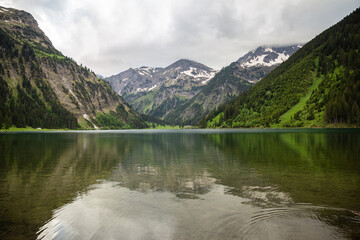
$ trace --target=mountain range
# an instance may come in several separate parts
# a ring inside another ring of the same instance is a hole
[[[197,95],[187,101],[172,113],[165,117],[165,121],[169,122],[182,123],[192,125],[198,125],[200,119],[212,111],[231,100],[243,92],[247,91],[251,87],[258,82],[265,76],[278,66],[301,47],[301,45],[290,45],[292,46],[274,47],[259,47],[255,50],[249,52],[237,61],[224,68],[217,73]]]
[[[50,40],[39,27],[35,19],[27,12],[10,8],[0,7],[0,120],[0,128],[16,125],[18,127],[30,126],[36,128],[100,128],[104,127],[125,128],[147,127],[139,114],[132,110],[119,95],[114,92],[108,83],[96,77],[92,71],[85,67],[80,66],[74,61],[55,49]]]
[[[303,46],[299,44],[287,46],[262,46],[244,55],[234,62],[218,71],[195,61],[182,59],[166,67],[147,67],[133,68],[104,79],[86,67],[65,56],[53,46],[50,40],[39,27],[35,19],[27,12],[10,8],[0,7],[0,128],[7,128],[13,125],[17,127],[86,129],[95,128],[140,128],[149,127],[149,123],[163,124],[196,125],[203,127],[304,127],[355,126],[360,125],[360,46],[360,9],[356,10],[337,24],[328,29]]]
[[[142,67],[128,70],[104,79],[106,81],[108,81],[113,88],[118,94],[123,96],[126,101],[138,112],[160,118],[165,118],[168,114],[201,91],[208,81],[214,77],[217,71],[197,62],[185,59],[181,59],[170,65],[164,68]]]
[[[335,25],[321,33],[291,56],[285,62],[275,69],[245,93],[228,103],[223,105],[209,114],[206,118],[202,119],[200,123],[202,127],[309,127],[348,126],[359,126],[360,122],[360,27],[360,9],[358,9]]]
[[[292,46],[274,47],[260,47],[255,50],[248,53],[237,61],[219,71],[213,69],[197,62],[189,60],[182,59],[164,68],[142,67],[128,70],[104,79],[109,82],[113,89],[127,101],[138,112],[160,118],[171,124],[185,124],[196,125],[201,118],[217,107],[232,99],[240,93],[246,90],[261,79],[300,48],[302,45],[290,45]]]

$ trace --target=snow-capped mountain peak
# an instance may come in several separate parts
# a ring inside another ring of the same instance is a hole
[[[122,95],[143,93],[155,90],[162,86],[168,87],[178,85],[181,89],[185,84],[188,92],[191,88],[197,89],[202,86],[207,84],[208,81],[214,77],[217,71],[200,63],[185,59],[181,59],[164,68],[143,66],[138,68],[131,68],[128,70],[105,79],[105,80],[110,82],[118,94]]]
[[[264,66],[269,67],[278,65],[285,61],[294,53],[303,46],[300,45],[290,45],[292,46],[278,47],[274,47],[264,46],[260,47],[253,51],[248,52],[247,54],[237,60],[241,67],[246,68],[256,67],[260,67]]]

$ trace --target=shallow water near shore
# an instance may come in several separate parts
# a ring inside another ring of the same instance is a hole
[[[360,131],[355,129],[276,129],[249,129],[245,130],[145,130],[10,133],[0,134],[0,239],[356,239],[360,237]]]

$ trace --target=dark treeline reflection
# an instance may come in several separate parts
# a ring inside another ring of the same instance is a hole
[[[169,192],[179,199],[201,199],[201,195],[209,192],[216,183],[227,187],[227,194],[249,199],[249,204],[262,207],[287,206],[301,203],[359,211],[360,207],[360,133],[351,131],[324,131],[275,131],[225,132],[179,131],[122,133],[116,132],[88,133],[44,133],[0,134],[0,239],[27,239],[36,238],[36,233],[52,216],[54,210],[71,202],[78,196],[85,195],[97,182],[102,180],[116,182],[122,187],[142,192]],[[353,229],[351,224],[341,227],[340,221],[320,212],[324,220],[343,229],[350,228],[349,237],[358,236],[359,232]]]
[[[122,157],[129,152],[132,144],[123,138],[104,138],[100,135],[86,134],[59,133],[27,134],[8,134],[0,135],[0,239],[15,239],[33,239],[37,230],[47,220],[51,218],[53,210],[69,202],[80,192],[86,191],[88,187],[99,179],[108,178],[114,166],[121,161]]]
[[[356,200],[360,198],[360,133],[351,134],[347,133],[315,132],[309,132],[252,134],[243,134],[209,135],[209,139],[225,153],[232,156],[233,161],[228,161],[226,166],[219,176],[225,185],[235,187],[234,191],[242,194],[243,184],[248,184],[247,175],[252,169],[258,176],[258,185],[275,185],[281,190],[290,194],[294,201],[301,203],[308,203],[353,209],[360,209],[360,202]],[[242,182],[236,180],[240,174],[247,176]],[[244,166],[250,170],[245,173],[240,172]]]

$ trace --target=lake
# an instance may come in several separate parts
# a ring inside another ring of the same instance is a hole
[[[224,239],[360,239],[360,131],[352,129],[308,130],[304,129],[270,130],[137,130],[115,131],[0,133],[0,239]]]

